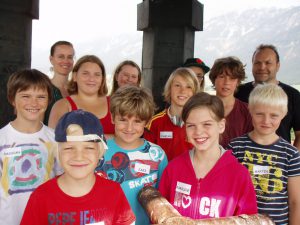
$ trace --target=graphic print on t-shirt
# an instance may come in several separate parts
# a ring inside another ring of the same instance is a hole
[[[130,189],[138,187],[142,187],[148,185],[154,185],[157,181],[157,173],[159,164],[164,156],[163,152],[160,148],[152,145],[150,149],[150,143],[147,143],[144,149],[139,151],[129,152],[121,152],[121,151],[114,153],[111,157],[110,161],[107,161],[104,165],[100,165],[96,170],[104,176],[121,184],[124,182],[128,181],[128,186]]]
[[[0,182],[5,195],[11,195],[19,193],[30,192],[34,190],[38,186],[48,179],[54,164],[53,157],[50,157],[51,151],[53,147],[53,143],[42,141],[41,139],[43,147],[38,144],[20,144],[15,146],[4,145],[6,146],[0,146],[0,164],[2,168],[2,174]]]
[[[283,173],[282,169],[278,165],[278,155],[273,154],[270,152],[266,153],[246,151],[246,149],[244,156],[243,164],[247,167],[252,177],[253,185],[257,191],[259,188],[260,195],[276,193],[283,191],[283,182],[281,178]]]

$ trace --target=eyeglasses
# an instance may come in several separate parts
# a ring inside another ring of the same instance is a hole
[[[200,75],[199,73],[199,75],[197,73],[197,75],[198,80],[203,80],[204,79],[204,75]]]

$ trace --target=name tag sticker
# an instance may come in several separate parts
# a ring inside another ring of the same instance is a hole
[[[173,132],[171,131],[161,131],[160,134],[160,138],[163,139],[172,139],[173,137]]]
[[[187,195],[190,195],[191,187],[191,185],[189,184],[184,183],[177,181],[176,189],[176,193],[177,192]]]
[[[135,166],[134,170],[137,172],[147,174],[151,173],[150,172],[150,165],[143,164],[139,163],[136,163]]]
[[[254,165],[253,168],[253,174],[260,175],[269,174],[269,168],[268,166],[264,166]]]
[[[8,148],[3,151],[2,154],[5,157],[13,157],[20,156],[22,155],[22,151],[21,147],[15,147],[11,148]]]

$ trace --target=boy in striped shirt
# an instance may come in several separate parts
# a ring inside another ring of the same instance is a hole
[[[296,148],[275,133],[281,121],[287,112],[287,96],[283,90],[277,84],[265,84],[263,85],[257,85],[250,95],[249,100],[249,108],[252,119],[254,130],[240,137],[234,139],[228,144],[228,149],[232,149],[233,153],[243,165],[247,167],[251,175],[257,197],[258,211],[260,213],[269,215],[274,221],[278,225],[286,224],[293,225],[299,224],[300,218],[300,154],[297,148]]]

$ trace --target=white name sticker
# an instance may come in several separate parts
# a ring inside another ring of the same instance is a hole
[[[137,172],[147,174],[151,173],[150,172],[150,165],[143,164],[139,163],[136,163],[135,166],[134,170]]]
[[[5,157],[13,157],[20,156],[22,155],[22,151],[21,147],[15,147],[6,149],[2,152],[2,156]]]
[[[254,165],[253,168],[253,174],[260,175],[269,174],[269,168],[268,166],[264,166]]]
[[[163,139],[172,139],[173,137],[173,132],[171,131],[161,131],[160,134],[160,138]]]
[[[184,183],[177,181],[176,189],[176,193],[177,192],[187,195],[190,195],[191,187],[191,185],[189,184]]]

